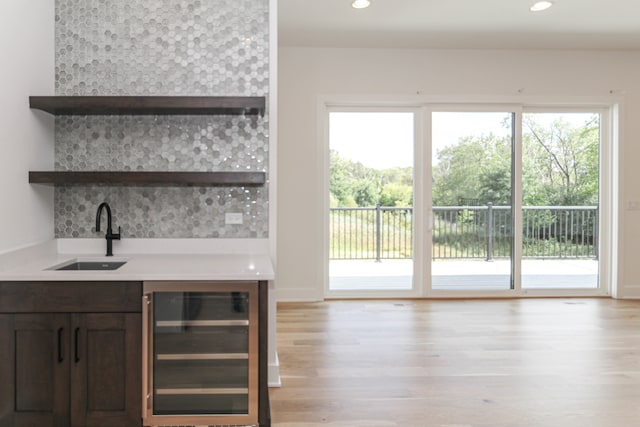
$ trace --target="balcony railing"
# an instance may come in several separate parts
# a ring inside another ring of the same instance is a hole
[[[413,255],[413,207],[387,207],[330,208],[330,259],[411,259]],[[459,206],[433,207],[433,226],[432,255],[434,259],[480,259],[509,258],[512,252],[512,217],[511,206]],[[522,258],[598,258],[598,211],[596,206],[527,206],[522,208]]]

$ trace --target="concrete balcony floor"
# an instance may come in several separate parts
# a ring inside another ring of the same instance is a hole
[[[411,288],[413,262],[409,260],[384,260],[377,262],[370,260],[330,260],[330,290],[406,290]],[[504,290],[509,288],[510,262],[506,260],[485,261],[481,260],[435,260],[431,265],[433,290]],[[598,271],[598,261],[589,259],[582,260],[566,259],[548,259],[544,260],[522,260],[522,289],[597,289]]]

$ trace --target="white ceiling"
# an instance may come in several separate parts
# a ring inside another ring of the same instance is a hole
[[[426,48],[553,49],[640,49],[640,0],[556,0],[553,7],[543,12],[533,13],[528,10],[535,0],[371,0],[372,4],[368,9],[356,10],[351,7],[351,0],[278,0],[279,44],[285,46]]]

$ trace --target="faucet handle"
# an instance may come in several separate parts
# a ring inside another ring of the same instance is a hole
[[[121,228],[122,227],[118,226],[118,233],[114,233],[112,232],[107,235],[107,239],[118,240],[120,240],[121,236]]]

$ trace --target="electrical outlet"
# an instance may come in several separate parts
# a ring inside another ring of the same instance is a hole
[[[629,200],[627,205],[627,209],[630,210],[640,210],[640,201],[634,200]]]
[[[243,224],[243,214],[241,213],[225,213],[225,224],[228,225],[239,225]]]

